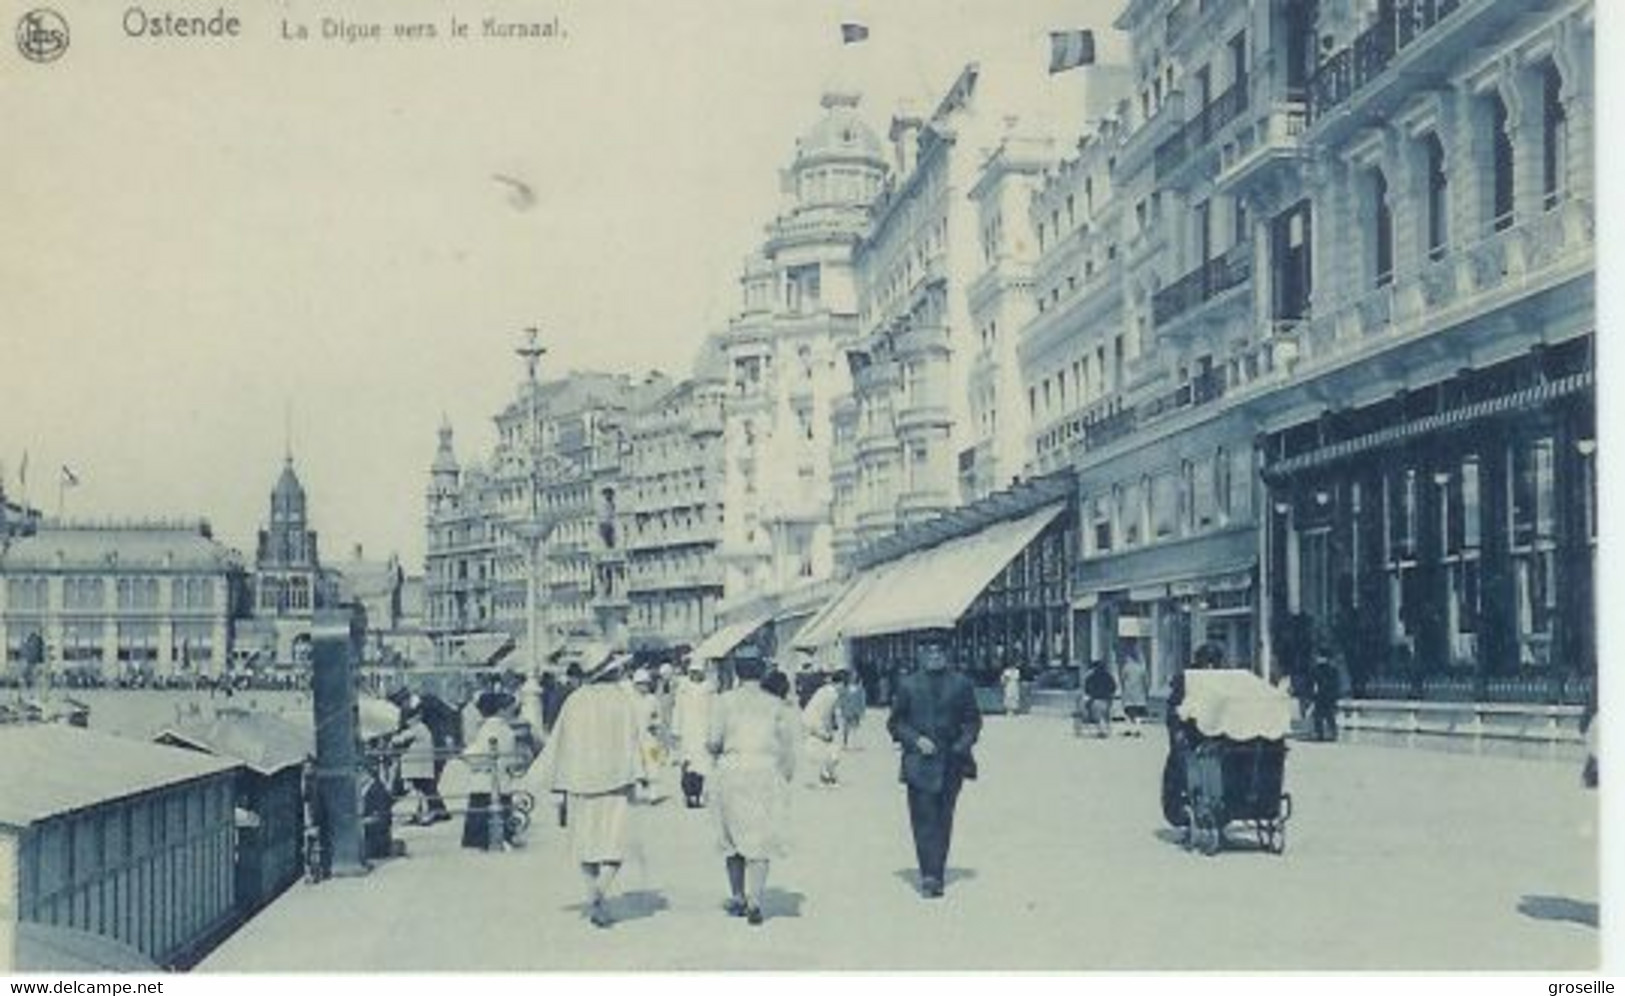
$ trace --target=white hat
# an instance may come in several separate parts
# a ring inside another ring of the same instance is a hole
[[[633,684],[651,684],[651,676],[648,670],[643,668],[638,668],[633,673],[632,678]]]
[[[668,678],[674,674],[674,669],[672,665],[668,663],[660,665],[658,672],[661,677]]]

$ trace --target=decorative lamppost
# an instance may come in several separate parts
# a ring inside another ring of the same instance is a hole
[[[541,468],[542,447],[540,413],[540,387],[538,369],[540,358],[548,350],[539,342],[539,329],[530,327],[523,343],[514,352],[526,362],[529,413],[528,513],[511,524],[514,531],[526,545],[528,558],[527,609],[527,629],[531,674],[539,673],[547,656],[547,634],[541,618],[540,586],[545,544],[552,525],[543,515]]]

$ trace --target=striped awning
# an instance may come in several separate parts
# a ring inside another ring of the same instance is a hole
[[[1365,452],[1385,447],[1436,431],[1461,425],[1484,418],[1535,408],[1563,397],[1589,389],[1594,383],[1594,372],[1585,371],[1496,397],[1414,420],[1287,458],[1265,468],[1264,476],[1274,478],[1325,465]]]

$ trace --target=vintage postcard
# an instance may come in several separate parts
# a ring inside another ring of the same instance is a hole
[[[8,220],[0,264],[0,971],[237,973],[672,971],[1593,971],[1603,964],[1599,751],[1598,99],[1596,0],[819,0],[8,0],[0,83]]]

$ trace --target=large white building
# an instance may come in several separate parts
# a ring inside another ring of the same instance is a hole
[[[1593,324],[1591,4],[1524,5],[1470,0],[1321,5],[1132,0],[1116,23],[1131,36],[1136,96],[1053,175],[1032,204],[1043,247],[1034,284],[1040,311],[1022,334],[1036,468],[1071,464],[1079,478],[1082,547],[1073,585],[1079,626],[1093,656],[1113,656],[1123,640],[1151,662],[1157,684],[1185,665],[1196,643],[1218,642],[1233,661],[1297,670],[1315,647],[1343,657],[1359,693],[1420,694],[1425,684],[1491,697],[1570,698],[1588,679],[1595,432],[1590,389]]]
[[[638,382],[623,374],[573,372],[561,379],[524,381],[513,399],[494,418],[498,438],[488,460],[461,468],[454,451],[451,426],[443,425],[426,495],[428,540],[425,577],[428,616],[424,625],[440,660],[480,664],[509,647],[528,648],[532,563],[525,530],[531,522],[541,523],[546,535],[536,566],[538,625],[546,629],[536,646],[544,652],[577,635],[624,639],[631,605],[627,595],[627,563],[619,529],[622,464],[631,446],[629,414],[670,387],[661,376]]]
[[[725,504],[728,510],[721,549],[730,601],[782,592],[829,577],[834,568],[836,534],[831,525],[831,507],[854,482],[832,463],[832,414],[848,386],[846,351],[858,334],[858,301],[852,255],[868,224],[868,209],[886,177],[885,152],[878,138],[859,115],[857,96],[832,92],[823,98],[824,114],[800,140],[785,178],[786,208],[769,226],[762,248],[747,261],[742,278],[743,306],[721,339],[727,388]]]
[[[653,649],[696,645],[717,627],[717,611],[724,594],[723,566],[717,555],[724,531],[724,412],[726,385],[719,375],[685,380],[631,416],[631,450],[626,460],[619,509],[619,525],[628,561],[626,587],[630,604],[629,637],[634,644]]]
[[[54,672],[82,670],[109,681],[136,677],[219,676],[227,669],[232,647],[232,622],[245,578],[238,554],[215,540],[208,525],[200,522],[60,523],[46,521],[33,536],[15,539],[0,552],[0,646],[4,646],[8,671],[20,676],[32,637],[43,652],[43,664]]]

